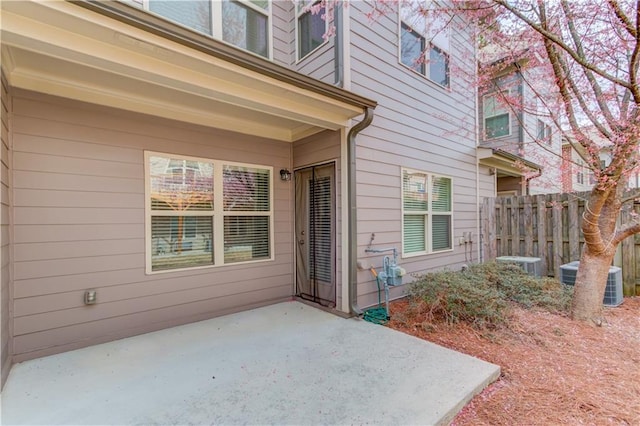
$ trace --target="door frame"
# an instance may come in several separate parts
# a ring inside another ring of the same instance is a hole
[[[339,238],[339,234],[342,230],[338,226],[338,207],[340,206],[338,196],[338,158],[331,159],[307,164],[293,168],[293,210],[292,233],[294,236],[292,243],[293,271],[293,295],[296,296],[298,292],[297,255],[297,244],[296,225],[297,211],[298,207],[297,202],[295,186],[295,172],[316,167],[328,165],[333,165],[333,184],[334,192],[333,197],[334,207],[333,218],[334,222],[335,234],[332,242],[335,255],[333,262],[333,277],[335,281],[335,307],[331,309],[341,309],[338,305],[339,288],[338,283],[338,265],[339,261],[337,247],[337,242]],[[316,303],[312,301],[307,301],[310,303]]]

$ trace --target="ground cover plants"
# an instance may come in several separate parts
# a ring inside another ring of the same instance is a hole
[[[409,297],[392,303],[390,327],[441,345],[501,365],[501,377],[470,402],[454,420],[453,425],[490,425],[609,424],[640,425],[640,298],[625,298],[622,306],[605,309],[605,320],[600,328],[569,318],[571,291],[553,279],[537,279],[526,275],[515,266],[490,263],[485,265],[475,265],[463,272],[446,271],[419,277],[411,287]]]

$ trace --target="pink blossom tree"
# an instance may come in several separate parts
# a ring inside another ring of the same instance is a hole
[[[639,148],[640,134],[640,88],[638,82],[640,58],[640,0],[597,0],[581,1],[559,0],[490,0],[460,1],[372,0],[369,18],[373,20],[382,15],[398,13],[398,7],[412,7],[415,14],[435,18],[430,21],[443,27],[458,26],[465,32],[474,31],[482,52],[498,54],[500,60],[484,61],[492,65],[480,67],[474,78],[478,87],[489,84],[502,67],[514,67],[532,77],[528,83],[537,96],[536,105],[523,104],[522,100],[506,96],[501,100],[517,110],[525,110],[543,115],[579,153],[591,172],[595,183],[586,201],[581,226],[585,242],[576,279],[571,317],[599,325],[602,320],[602,302],[609,271],[616,249],[622,240],[640,231],[640,220],[634,217],[630,223],[617,223],[621,210],[639,198],[637,191],[630,196],[625,193],[629,176],[638,173],[640,158]],[[329,12],[337,7],[338,0],[324,0],[314,6]],[[606,146],[610,162],[602,165],[600,152]],[[452,63],[451,72],[463,72],[464,67],[457,67]],[[544,142],[536,140],[541,149],[547,149]],[[423,60],[428,61],[429,56],[423,54]],[[430,32],[437,36],[438,28]],[[466,58],[465,60],[478,60],[483,58]]]
[[[625,196],[629,176],[636,173],[639,165],[640,93],[638,78],[640,59],[640,1],[624,0],[606,0],[586,2],[530,0],[493,0],[454,6],[455,11],[478,23],[479,34],[487,45],[494,45],[511,57],[520,66],[530,69],[537,78],[528,85],[539,94],[537,111],[548,116],[564,134],[565,139],[574,145],[593,174],[595,183],[586,201],[581,225],[585,242],[576,279],[572,310],[573,319],[601,323],[603,298],[609,269],[617,247],[622,240],[640,231],[640,221],[633,219],[628,223],[617,223],[621,209],[638,197],[638,192]],[[601,162],[602,149],[607,149],[610,160],[607,165]],[[520,55],[526,55],[527,61],[518,61]],[[485,69],[489,76],[496,70]]]

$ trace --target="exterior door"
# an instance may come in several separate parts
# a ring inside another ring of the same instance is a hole
[[[296,211],[295,223],[296,241],[296,294],[301,298],[315,302],[325,306],[335,307],[336,299],[335,268],[336,239],[335,224],[335,166],[332,162],[295,171]]]

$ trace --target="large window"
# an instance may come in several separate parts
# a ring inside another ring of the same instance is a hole
[[[426,2],[417,0],[400,2],[399,10],[400,16],[400,62],[406,66],[444,87],[449,87],[450,81],[449,53],[450,49],[450,33],[446,18],[439,12],[433,10],[437,5],[430,1]]]
[[[323,17],[325,14],[325,10],[320,1],[299,0],[296,4],[297,40],[297,58],[300,59],[304,58],[324,43],[324,37],[327,30],[327,22]]]
[[[266,0],[148,0],[148,9],[153,12],[190,28],[209,35],[264,57],[269,57],[270,23],[270,3]]]
[[[272,203],[272,167],[248,165],[159,153],[145,152],[147,244],[147,273],[152,272],[272,259],[273,208]]]
[[[419,255],[452,249],[452,182],[450,178],[413,170],[403,169],[402,174],[403,238],[403,256]]]
[[[506,92],[501,92],[492,94],[483,97],[483,103],[484,125],[485,139],[491,139],[510,135],[510,116],[509,109],[505,101]]]

